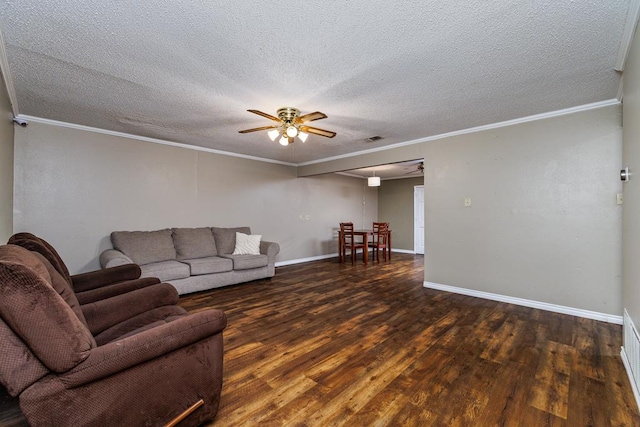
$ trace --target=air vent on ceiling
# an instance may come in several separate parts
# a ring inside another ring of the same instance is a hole
[[[381,136],[374,136],[366,138],[363,140],[368,143],[383,139]]]

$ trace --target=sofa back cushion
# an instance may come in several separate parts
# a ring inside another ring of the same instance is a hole
[[[235,233],[238,232],[249,235],[251,234],[250,227],[221,228],[216,227],[212,227],[212,231],[214,236],[218,254],[232,254],[234,251],[236,243],[236,237]]]
[[[25,248],[31,251],[41,253],[49,262],[70,285],[71,283],[70,274],[64,262],[56,250],[46,241],[30,233],[24,232],[14,234],[9,240],[7,244],[14,244]]]
[[[215,256],[218,254],[214,238],[211,229],[207,227],[201,228],[172,228],[174,246],[179,260],[203,258]]]
[[[114,248],[122,252],[130,258],[135,263],[139,265],[176,259],[176,251],[174,247],[170,228],[156,231],[117,231],[111,233],[111,240]]]
[[[73,311],[81,322],[88,328],[88,325],[78,300],[71,286],[49,262],[46,258],[39,253],[33,253],[41,261],[42,265],[46,268],[50,278],[49,283]]]
[[[50,284],[47,271],[35,254],[21,247],[13,245],[0,246],[0,316],[4,321],[46,367],[55,372],[64,372],[75,366],[87,357],[91,348],[95,347],[95,341],[87,328],[78,318],[71,308]]]

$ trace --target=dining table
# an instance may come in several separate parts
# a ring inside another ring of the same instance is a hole
[[[370,229],[358,229],[353,231],[354,236],[362,236],[364,244],[363,255],[364,264],[368,264],[368,249],[369,237],[370,235],[373,243],[373,236],[377,233]],[[346,256],[343,257],[343,251],[342,244],[343,240],[342,235],[342,231],[338,229],[339,256],[340,263],[346,262]],[[387,229],[388,237],[388,259],[391,260],[392,229]]]

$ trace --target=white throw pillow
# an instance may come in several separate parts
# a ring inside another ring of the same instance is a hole
[[[260,247],[261,235],[249,235],[242,233],[236,232],[236,242],[234,251],[232,255],[260,255]]]

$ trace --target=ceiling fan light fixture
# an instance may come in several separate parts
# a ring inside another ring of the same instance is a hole
[[[328,138],[332,138],[336,136],[335,132],[310,126],[305,123],[327,118],[324,113],[317,111],[302,115],[298,109],[291,107],[284,107],[277,110],[277,117],[258,110],[246,110],[278,123],[277,125],[265,126],[248,129],[240,130],[239,133],[249,133],[259,131],[267,130],[268,136],[274,142],[277,138],[282,147],[294,143],[297,136],[303,143],[308,139],[309,134],[314,134]]]
[[[273,129],[267,132],[267,133],[271,141],[275,141],[278,137],[280,134],[279,130],[277,129]]]
[[[286,128],[286,132],[287,136],[292,138],[297,136],[298,134],[298,130],[295,126],[291,125]]]

